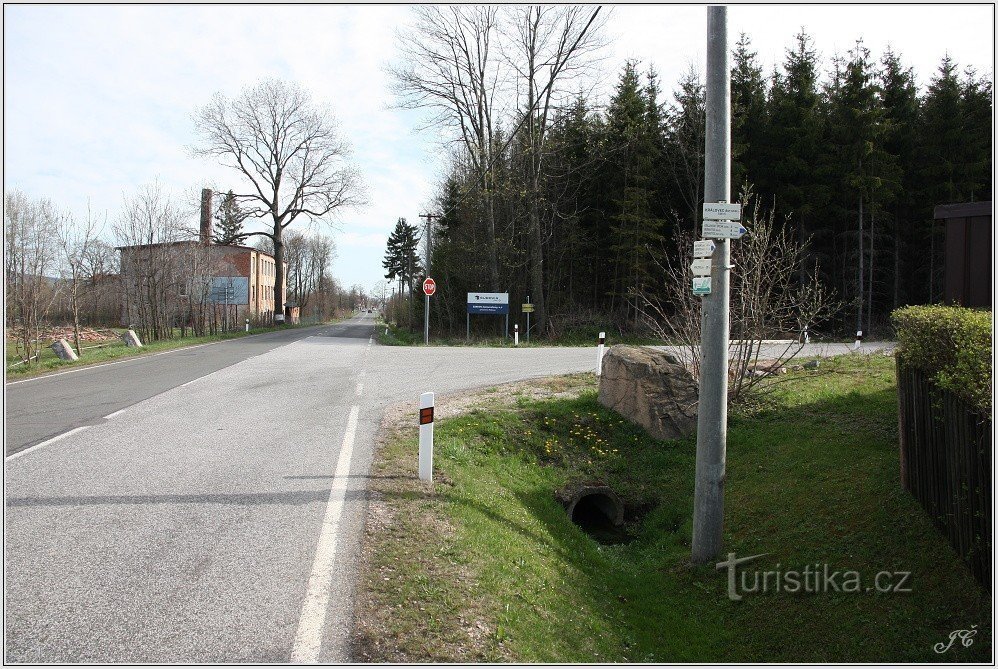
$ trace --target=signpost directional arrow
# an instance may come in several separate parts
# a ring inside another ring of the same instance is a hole
[[[711,240],[702,240],[700,241],[695,241],[693,255],[696,258],[706,258],[711,257],[717,245]]]
[[[740,239],[748,230],[737,222],[704,219],[702,226],[702,235],[705,237],[719,239]]]

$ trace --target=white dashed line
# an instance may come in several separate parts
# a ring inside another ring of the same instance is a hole
[[[358,383],[356,389],[356,396],[361,396],[363,391],[364,384],[362,383]]]
[[[354,441],[357,428],[359,407],[355,404],[351,409],[338,460],[336,466],[304,603],[300,618],[290,662],[294,664],[313,663],[318,662],[329,599],[336,553],[339,525],[343,510]]]
[[[86,429],[88,426],[81,426],[70,430],[57,436],[6,457],[5,461],[9,462],[21,456],[50,444],[54,443],[74,434]]]

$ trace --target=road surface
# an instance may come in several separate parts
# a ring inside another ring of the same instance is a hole
[[[594,348],[507,348],[383,347],[372,344],[373,318],[364,314],[342,324],[263,335],[8,384],[6,388],[6,661],[79,663],[348,662],[352,594],[365,507],[365,481],[384,408],[408,400],[415,408],[420,392],[448,393],[530,377],[591,370],[595,359]]]
[[[431,390],[441,393],[528,377],[587,370],[593,365],[594,349],[516,349],[383,347],[372,345],[373,321],[367,314],[342,324],[273,338],[242,339],[175,354],[8,385],[8,444],[16,451],[6,459],[6,661],[11,662],[331,662],[347,660],[354,569],[364,510],[364,482],[382,413],[387,406]],[[77,430],[56,441],[38,441],[52,424]],[[59,402],[44,402],[42,418],[31,418],[30,406],[54,393]],[[61,401],[70,415],[56,424]]]

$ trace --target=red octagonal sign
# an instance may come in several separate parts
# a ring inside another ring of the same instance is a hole
[[[428,296],[432,296],[436,291],[436,284],[433,279],[428,277],[423,281],[422,287],[424,294]]]

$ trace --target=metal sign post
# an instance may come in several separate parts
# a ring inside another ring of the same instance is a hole
[[[422,287],[425,297],[424,324],[424,344],[428,345],[429,321],[430,298],[436,291],[436,286],[435,282],[432,278],[428,277],[423,282]]]
[[[530,331],[530,315],[534,310],[534,305],[530,302],[530,297],[528,294],[526,303],[522,303],[522,310],[526,315],[526,342],[529,343]]]
[[[700,371],[692,547],[692,563],[703,564],[713,560],[721,550],[726,453],[729,312],[730,238],[723,238],[716,242],[710,279],[713,290],[703,296],[700,355]],[[712,218],[728,221],[739,216],[728,202],[730,198],[730,73],[728,57],[726,6],[709,6],[707,12],[705,166],[704,212]],[[738,226],[737,222],[724,226]]]

